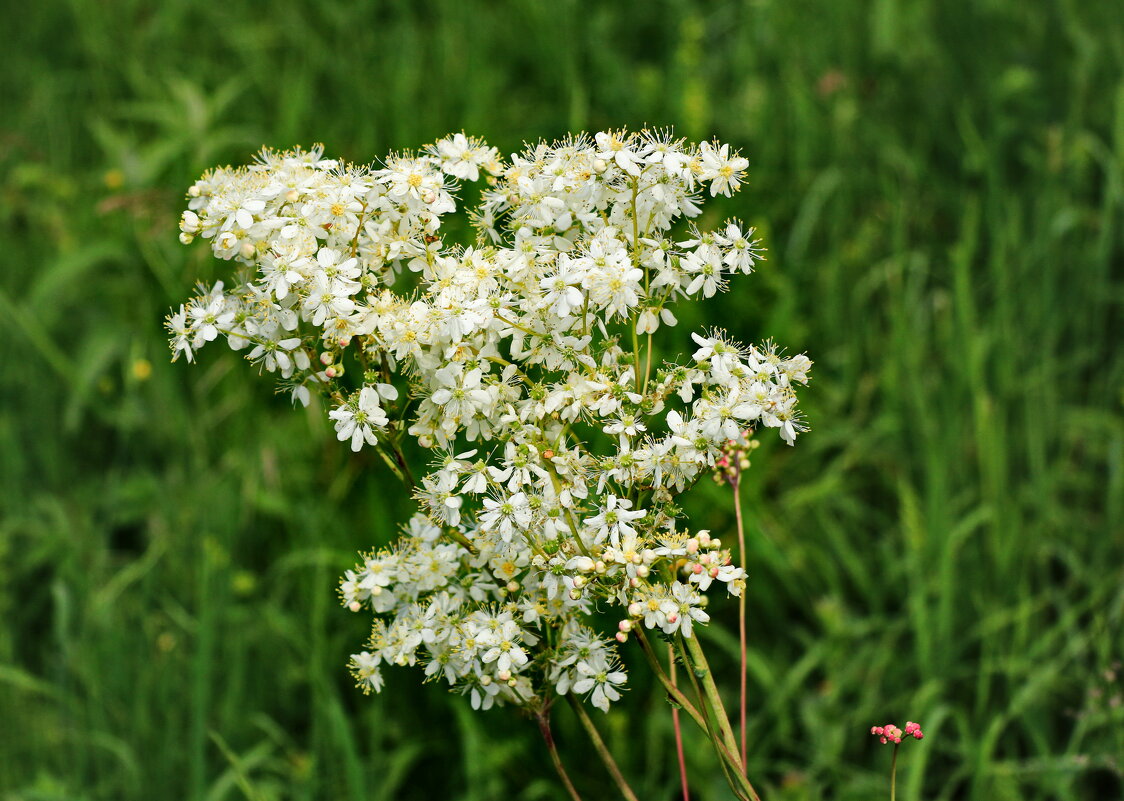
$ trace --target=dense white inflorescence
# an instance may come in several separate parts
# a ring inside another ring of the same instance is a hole
[[[785,358],[771,345],[741,346],[718,331],[691,334],[690,356],[656,364],[653,332],[676,324],[673,303],[722,291],[731,277],[751,272],[762,255],[752,229],[733,219],[710,231],[672,232],[678,219],[698,216],[705,195],[732,194],[744,180],[747,161],[722,143],[693,144],[648,130],[612,131],[531,146],[508,161],[481,141],[456,133],[417,153],[391,154],[382,166],[354,166],[323,158],[322,149],[264,152],[251,166],[211,170],[190,188],[181,241],[204,237],[218,257],[239,264],[235,282],[206,287],[167,318],[174,354],[192,361],[200,347],[221,337],[263,370],[277,374],[294,400],[307,405],[314,393],[328,398],[337,435],[355,450],[374,447],[413,489],[420,509],[391,548],[368,554],[340,584],[343,604],[376,617],[368,649],[352,657],[351,668],[364,690],[380,690],[384,665],[419,665],[427,677],[457,687],[480,709],[503,702],[536,707],[552,694],[576,693],[606,711],[627,679],[615,651],[636,626],[691,638],[694,626],[708,622],[705,593],[717,585],[738,596],[746,579],[718,538],[685,529],[676,498],[714,467],[724,448],[753,429],[774,428],[789,445],[802,430],[793,385],[806,383],[811,363],[804,355]],[[469,247],[449,246],[442,237],[442,219],[457,209],[457,188],[483,177],[485,182],[471,219],[478,235]],[[433,454],[429,471],[414,485],[402,446],[407,437]],[[594,614],[615,608],[619,631],[603,637]]]

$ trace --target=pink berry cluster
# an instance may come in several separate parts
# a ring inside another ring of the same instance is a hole
[[[871,728],[871,734],[879,737],[881,743],[886,744],[892,742],[896,744],[900,744],[904,737],[912,737],[918,740],[923,739],[923,733],[919,724],[911,721],[908,721],[905,726],[904,731],[893,724],[887,724],[884,726],[875,726]]]

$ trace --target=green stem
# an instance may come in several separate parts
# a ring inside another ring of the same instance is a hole
[[[593,722],[579,700],[573,694],[568,694],[566,697],[590,738],[600,758],[616,784],[621,793],[627,801],[638,801],[637,797],[625,779],[618,766],[599,734]]]
[[[895,801],[896,797],[896,765],[898,754],[899,744],[895,743],[893,752],[891,768],[890,801]]]

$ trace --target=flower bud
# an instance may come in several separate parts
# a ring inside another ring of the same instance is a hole
[[[639,617],[643,611],[643,605],[638,602],[631,602],[627,608],[628,614],[632,617]]]
[[[296,202],[299,198],[299,192],[295,189],[290,189],[285,196],[286,201],[291,203]]]
[[[575,588],[570,590],[569,595],[570,599],[574,601],[580,600],[582,596],[580,589]]]
[[[182,232],[190,234],[198,233],[200,229],[200,222],[198,217],[193,211],[187,210],[182,213],[180,224],[180,228]]]
[[[249,259],[253,257],[256,252],[256,249],[252,243],[246,242],[241,245],[240,252],[244,259]]]
[[[688,554],[692,554],[696,553],[699,549],[699,540],[695,538],[691,538],[686,541],[685,547]]]
[[[619,621],[618,626],[619,631],[627,633],[632,630],[632,622],[626,619]]]
[[[708,531],[700,531],[697,536],[700,546],[706,548],[711,547],[712,539]]]
[[[713,538],[711,541],[711,548],[716,549],[720,549],[722,546],[722,542],[720,538]]]
[[[500,671],[497,675],[497,677],[500,681],[505,682],[509,681],[512,675],[509,670]]]
[[[631,588],[635,588],[639,587],[641,583],[640,579],[634,576],[629,579],[629,585]]]
[[[194,236],[190,234],[181,232],[179,235],[179,241],[185,245],[189,245],[194,240]]]
[[[319,355],[319,359],[322,364],[326,366],[331,364],[334,360],[334,356],[331,352],[325,351]]]
[[[586,579],[581,576],[576,576],[573,580],[573,588],[576,590],[580,590],[586,583]]]
[[[667,619],[668,623],[675,624],[678,620],[678,615],[674,612],[667,615]]]
[[[196,184],[191,186],[188,190],[188,196],[195,198],[200,196],[201,192],[200,187]]]
[[[545,459],[550,460],[554,458],[554,454],[553,450],[548,449],[542,452],[542,457]]]
[[[637,577],[642,578],[647,578],[650,573],[650,570],[647,565],[642,564],[636,568]]]
[[[517,592],[520,588],[519,583],[513,580],[507,583],[506,588],[509,593],[513,593]]]
[[[697,563],[692,566],[692,572],[697,575],[701,574],[704,570],[704,565]]]
[[[709,576],[712,578],[717,578],[720,571],[718,567],[712,567],[709,571]]]
[[[600,174],[605,172],[608,166],[607,162],[600,158],[596,158],[593,162],[593,168],[596,173]]]
[[[361,605],[359,601],[352,601],[348,606],[351,612],[359,612],[361,608]]]
[[[492,679],[489,675],[485,675],[480,678],[481,685],[487,687],[492,683]]]
[[[598,560],[595,564],[595,570],[598,574],[602,574],[606,571],[607,567],[604,561]]]
[[[438,196],[431,190],[425,192],[422,196],[423,202],[427,204],[431,204],[435,202]]]
[[[620,631],[615,634],[615,638],[618,642],[623,643],[627,642],[628,638],[628,634],[624,631]]]

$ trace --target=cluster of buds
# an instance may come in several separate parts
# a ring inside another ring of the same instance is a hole
[[[753,429],[747,429],[740,432],[739,439],[730,439],[722,449],[720,454],[715,460],[712,476],[716,483],[733,485],[738,481],[740,474],[750,467],[749,454],[761,444],[753,437]]]
[[[905,726],[904,731],[893,724],[887,724],[884,726],[875,726],[871,728],[871,734],[878,737],[882,744],[886,744],[892,742],[896,744],[900,744],[904,737],[912,737],[918,740],[923,739],[923,733],[919,724],[911,721],[908,721]]]

